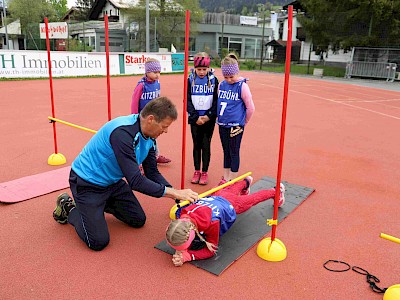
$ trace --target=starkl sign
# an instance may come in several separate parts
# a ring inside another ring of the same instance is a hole
[[[66,22],[51,22],[53,23],[48,23],[49,37],[51,39],[67,39],[68,37],[68,27]],[[42,39],[46,39],[46,32],[45,23],[40,23],[40,38]]]
[[[150,58],[156,59],[160,62],[161,66],[161,73],[166,72],[171,72],[172,68],[171,55],[154,53],[150,54],[144,53],[145,54],[139,53],[124,53],[124,69],[121,74],[145,74],[145,68],[144,66],[146,61]]]

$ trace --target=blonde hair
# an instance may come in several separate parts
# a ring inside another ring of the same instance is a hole
[[[194,57],[209,57],[209,54],[206,52],[201,52],[197,53]]]
[[[154,58],[148,58],[145,63],[154,62],[158,62],[160,61]]]
[[[236,54],[237,53],[232,52],[230,53],[226,56],[234,59],[235,59],[239,66],[239,60]]]
[[[221,65],[237,64],[238,64],[238,60],[228,55],[229,56],[227,56],[221,60]]]
[[[169,225],[166,231],[166,238],[169,243],[174,246],[179,246],[183,244],[188,240],[191,230],[194,230],[201,241],[204,242],[209,250],[215,253],[218,247],[215,245],[206,241],[201,235],[198,231],[197,227],[190,221],[190,222],[180,219],[172,220]]]

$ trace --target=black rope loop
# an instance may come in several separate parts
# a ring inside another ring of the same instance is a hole
[[[354,271],[357,273],[361,274],[362,275],[369,275],[370,273],[366,270],[362,268],[357,266],[353,266],[352,269]]]
[[[376,276],[371,274],[366,270],[360,267],[356,266],[351,267],[348,263],[342,261],[334,260],[329,260],[324,263],[323,267],[328,270],[332,272],[344,272],[350,270],[350,268],[355,272],[359,274],[364,275],[366,276],[366,280],[368,283],[373,292],[378,293],[385,293],[388,288],[380,288],[375,284],[380,282],[380,280]],[[342,265],[344,265],[347,267],[344,269],[331,269],[326,266],[330,263],[334,263]]]
[[[348,271],[351,267],[348,263],[342,261],[334,260],[329,260],[325,262],[323,266],[324,268],[332,272],[344,272]],[[327,265],[330,263],[334,263],[339,264],[347,266],[346,267],[345,269],[332,269],[327,267]]]

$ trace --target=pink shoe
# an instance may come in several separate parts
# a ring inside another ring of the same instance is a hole
[[[171,162],[171,160],[170,159],[165,157],[166,156],[158,155],[156,158],[156,162],[159,164],[165,164]]]
[[[200,179],[201,173],[199,170],[196,170],[193,175],[192,180],[191,178],[191,183],[196,184],[198,184]]]
[[[250,194],[250,187],[253,181],[253,177],[252,176],[248,176],[244,179],[247,183],[247,187],[241,191],[240,195],[246,195]]]
[[[284,205],[285,201],[285,187],[283,183],[280,183],[280,198],[278,203],[278,207],[282,207]]]
[[[224,178],[223,176],[218,184],[218,186],[219,186],[226,183],[228,181],[224,179]]]
[[[201,175],[199,182],[200,185],[204,185],[208,184],[208,173],[206,172],[202,172]]]

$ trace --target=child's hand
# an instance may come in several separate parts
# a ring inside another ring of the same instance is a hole
[[[202,118],[203,124],[209,121],[211,119],[206,115],[199,117]]]
[[[173,256],[172,260],[173,264],[177,267],[182,266],[184,262],[182,253],[180,251],[176,251],[174,255]]]
[[[203,117],[201,115],[196,122],[197,125],[203,125],[204,123]]]

